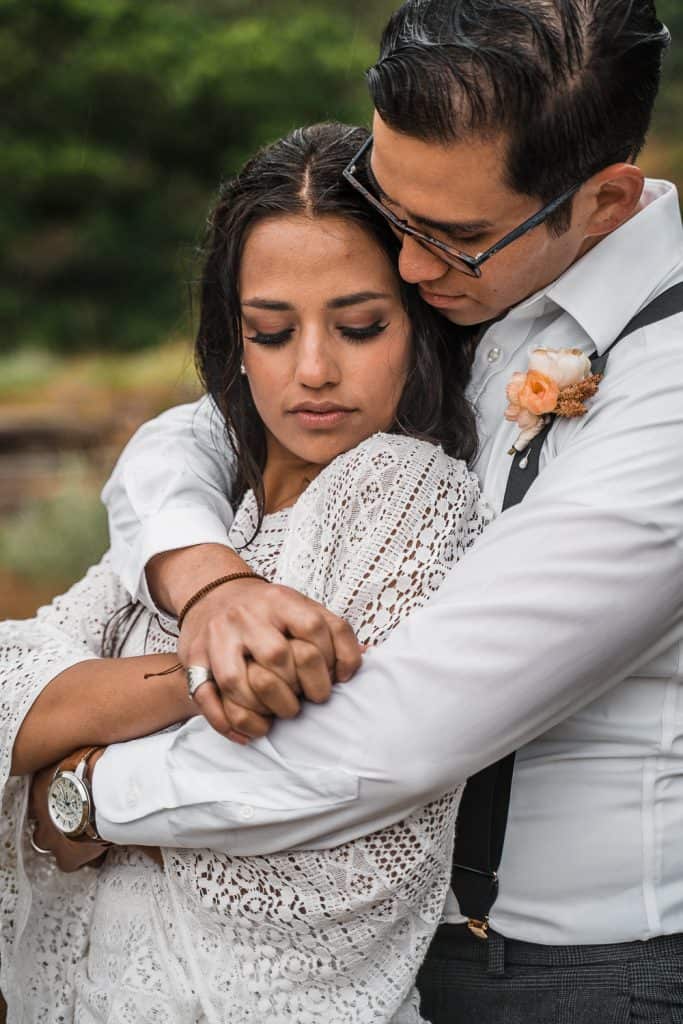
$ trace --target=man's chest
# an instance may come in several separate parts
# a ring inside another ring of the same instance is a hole
[[[569,316],[558,308],[549,309],[546,301],[540,301],[535,315],[525,316],[515,312],[487,330],[476,350],[468,397],[476,412],[479,449],[472,468],[479,478],[484,494],[497,510],[501,508],[512,460],[509,451],[519,432],[518,426],[505,420],[507,403],[506,388],[513,374],[527,371],[530,351],[537,347],[560,348],[579,348],[592,355],[596,347],[584,330]],[[579,420],[557,422],[542,450],[540,466],[542,470],[550,458],[567,443],[579,425]]]

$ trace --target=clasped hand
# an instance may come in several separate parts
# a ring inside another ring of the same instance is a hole
[[[290,588],[253,579],[232,582],[211,592],[191,609],[184,620],[178,647],[179,656],[184,666],[195,665],[210,668],[215,682],[202,685],[194,694],[195,703],[214,729],[236,742],[244,743],[267,734],[274,718],[292,718],[298,714],[303,698],[320,704],[328,699],[335,683],[348,681],[360,666],[363,651],[349,625],[316,602]]]

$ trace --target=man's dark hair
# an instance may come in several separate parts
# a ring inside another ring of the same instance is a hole
[[[408,0],[390,19],[381,42],[380,60],[367,72],[375,108],[391,128],[429,142],[451,143],[475,134],[492,137],[502,132],[509,138],[506,181],[512,190],[548,201],[612,163],[634,160],[644,145],[661,76],[662,57],[670,36],[658,19],[653,0]],[[571,201],[547,223],[557,234],[569,227]]]

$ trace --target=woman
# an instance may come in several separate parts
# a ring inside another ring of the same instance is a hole
[[[29,846],[25,817],[29,774],[51,764],[78,747],[146,735],[196,714],[175,661],[176,623],[154,619],[140,607],[112,640],[112,618],[127,596],[105,559],[33,622],[0,626],[3,714],[0,777],[3,786],[1,986],[9,1003],[9,1020],[291,1022],[420,1021],[413,980],[439,918],[447,889],[457,793],[449,794],[388,829],[329,849],[236,859],[220,851],[164,850],[162,865],[136,849],[110,849],[99,870],[63,875]],[[464,462],[475,452],[475,427],[463,394],[469,370],[463,348],[448,338],[449,327],[397,277],[395,239],[342,181],[341,172],[364,139],[361,130],[326,125],[298,131],[257,155],[224,190],[211,219],[197,346],[197,363],[210,396],[225,416],[237,471],[236,516],[229,537],[256,573],[298,589],[348,621],[363,644],[379,644],[403,617],[427,600],[490,518]],[[121,658],[96,658],[105,647]]]

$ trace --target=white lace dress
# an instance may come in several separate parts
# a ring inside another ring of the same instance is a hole
[[[26,781],[7,778],[11,750],[20,722],[42,688],[67,666],[98,654],[106,621],[128,598],[105,558],[79,583],[30,622],[0,624],[0,658],[2,823],[0,827],[1,985],[9,1005],[8,1024],[69,1022],[121,1024],[215,1022],[241,1024],[406,1024],[420,1021],[414,978],[440,917],[448,885],[458,791],[442,798],[397,824],[334,849],[239,858],[205,850],[165,850],[163,870],[136,850],[111,850],[102,868],[61,876],[49,859],[37,857],[28,846],[25,829]],[[432,597],[455,562],[474,542],[492,516],[465,466],[424,441],[378,434],[336,460],[321,473],[292,508],[267,517],[255,538],[256,509],[253,494],[244,498],[229,536],[256,571],[308,594],[348,620],[363,643],[378,644],[409,613]],[[125,644],[124,655],[174,650],[175,640],[145,611]]]

